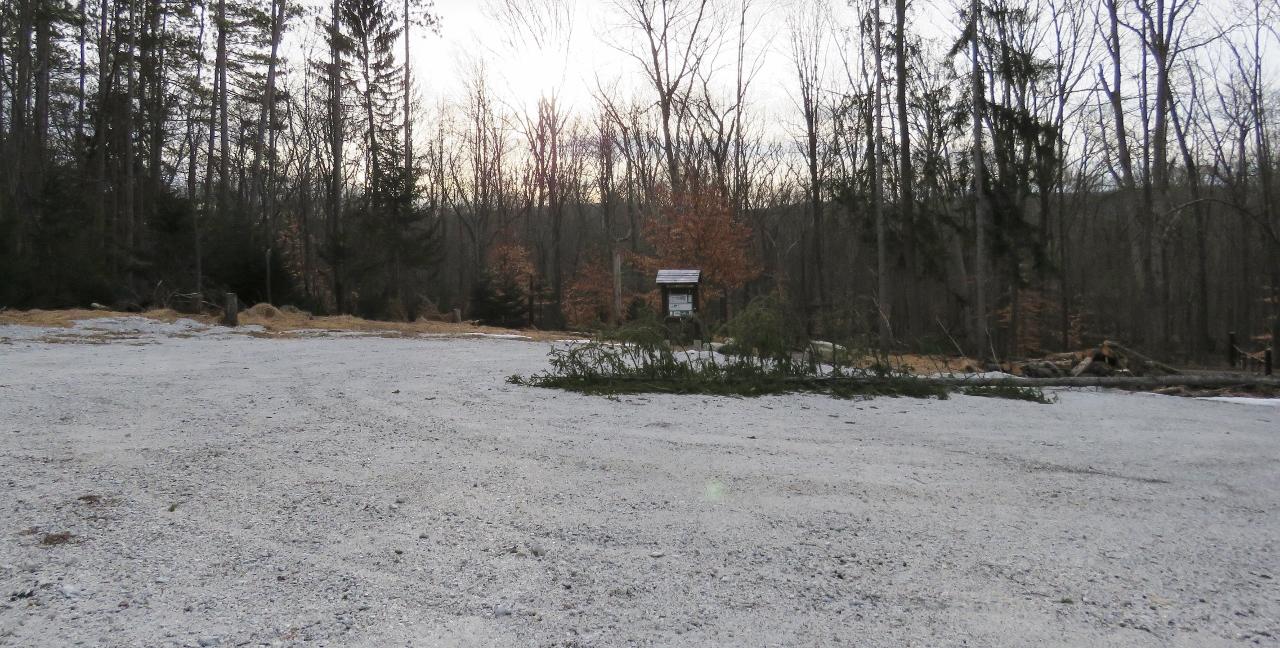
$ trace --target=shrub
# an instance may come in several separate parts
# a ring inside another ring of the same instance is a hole
[[[782,301],[775,295],[767,295],[756,298],[741,312],[732,318],[721,327],[724,336],[732,340],[731,349],[737,357],[788,366],[792,364],[793,353],[804,346],[804,334],[798,323],[789,316]]]
[[[528,324],[528,297],[522,287],[514,282],[511,277],[496,277],[486,271],[473,283],[471,299],[471,317],[487,325],[507,327],[520,327]]]

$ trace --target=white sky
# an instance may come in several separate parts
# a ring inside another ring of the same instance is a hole
[[[522,0],[527,5],[559,4],[567,8],[572,20],[542,32],[539,39],[529,38],[496,15],[502,0],[434,0],[433,13],[440,18],[439,35],[418,28],[413,38],[412,50],[415,91],[425,106],[460,97],[472,70],[483,61],[490,86],[497,100],[520,114],[531,111],[541,95],[554,93],[569,112],[584,115],[594,111],[597,80],[612,88],[616,82],[615,98],[641,97],[648,102],[653,97],[638,62],[617,49],[635,43],[636,31],[627,27],[615,0]],[[749,90],[748,101],[752,119],[764,119],[767,128],[788,131],[801,120],[795,102],[796,84],[786,19],[816,0],[749,0],[747,60],[759,60],[761,66]],[[910,29],[918,35],[948,44],[960,34],[955,0],[912,0]],[[716,76],[726,90],[733,84],[737,25],[731,18],[722,49],[715,60]],[[1227,8],[1233,0],[1203,0],[1195,19],[1216,22],[1233,13]],[[846,86],[837,40],[832,39],[826,73],[831,87]],[[853,13],[846,0],[827,0],[837,24],[852,25]],[[1280,72],[1280,57],[1270,57],[1267,68],[1272,79]],[[735,7],[743,0],[721,0],[724,5]]]
[[[558,44],[542,47],[515,31],[496,15],[497,0],[435,0],[434,11],[441,21],[439,36],[423,32],[414,38],[413,56],[419,95],[430,102],[439,97],[457,95],[469,70],[479,61],[484,61],[491,86],[501,100],[522,111],[543,95],[554,92],[572,111],[585,112],[593,107],[597,79],[608,86],[620,79],[619,91],[652,93],[647,87],[635,87],[643,82],[641,64],[618,50],[635,37],[612,0],[561,0],[573,15],[572,23],[557,33],[546,34],[545,42]],[[792,117],[795,74],[786,25],[787,16],[804,4],[804,0],[752,0],[748,18],[747,60],[759,60],[761,66],[748,93],[752,111]],[[716,75],[726,84],[733,84],[735,73],[736,23],[730,27],[716,62],[719,69]],[[935,34],[946,34],[955,20],[935,13],[918,12],[919,23],[913,28]],[[835,11],[849,15],[845,0],[829,0]]]

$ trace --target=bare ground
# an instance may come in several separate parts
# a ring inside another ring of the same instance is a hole
[[[1154,646],[1275,645],[1280,632],[1277,544],[1280,532],[1280,408],[1139,394],[1067,391],[1054,406],[988,399],[842,401],[816,395],[744,399],[661,396],[608,399],[508,385],[503,378],[543,367],[547,344],[499,339],[263,338],[223,334],[133,339],[94,345],[51,344],[17,334],[0,352],[0,645],[166,646],[173,645],[490,646],[746,645],[969,646]]]

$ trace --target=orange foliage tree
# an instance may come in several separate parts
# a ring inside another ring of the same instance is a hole
[[[655,250],[651,256],[640,255],[633,260],[642,268],[651,272],[661,268],[677,268],[700,269],[703,274],[703,296],[710,298],[718,297],[724,290],[739,288],[759,275],[761,269],[750,254],[751,228],[737,220],[729,206],[717,192],[710,188],[695,186],[679,193],[660,190],[659,201],[663,206],[658,215],[646,221],[643,227],[645,237]]]
[[[497,280],[527,289],[531,286],[536,273],[536,268],[529,250],[524,246],[514,243],[500,243],[490,248],[486,257],[486,269]]]
[[[612,309],[612,272],[602,263],[588,263],[581,267],[566,287],[563,308],[566,321],[575,326],[586,326],[599,322],[609,321],[610,313]]]
[[[650,274],[661,268],[689,268],[702,270],[704,284],[702,293],[705,298],[715,298],[726,290],[738,288],[759,275],[760,270],[750,254],[751,229],[734,218],[732,211],[720,196],[710,188],[672,193],[660,188],[658,199],[663,208],[643,224],[643,235],[654,252],[628,255],[629,262]],[[608,321],[613,305],[613,277],[605,262],[587,263],[581,267],[566,287],[563,309],[566,320],[577,327]],[[655,308],[657,303],[656,293],[624,294],[624,304],[641,296]]]
[[[523,326],[528,324],[530,296],[536,275],[536,269],[529,251],[523,246],[513,243],[496,245],[488,251],[484,271],[473,286],[470,305],[471,316],[487,324],[503,326]]]

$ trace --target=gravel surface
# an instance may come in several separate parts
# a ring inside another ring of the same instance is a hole
[[[649,395],[608,399],[508,385],[504,377],[544,367],[547,344],[498,339],[259,338],[231,333],[156,332],[94,344],[57,342],[9,327],[0,346],[0,645],[27,646],[628,646],[1209,646],[1280,643],[1280,407],[1108,392],[1063,391],[1054,405],[977,398],[838,400],[816,395],[744,399]]]

